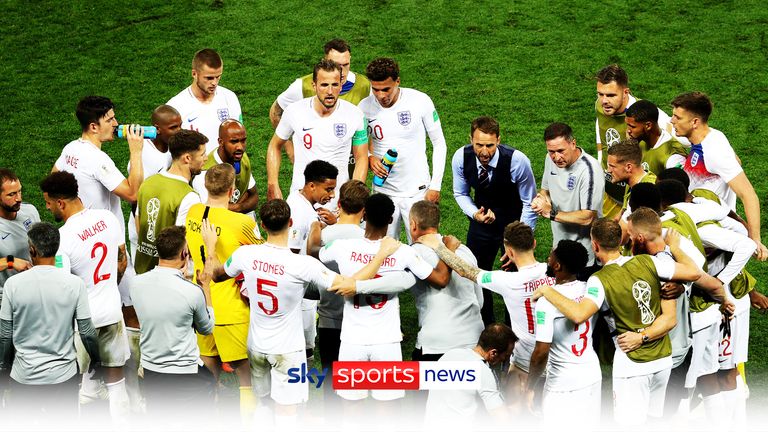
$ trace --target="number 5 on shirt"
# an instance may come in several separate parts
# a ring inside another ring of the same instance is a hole
[[[259,278],[257,281],[257,294],[265,296],[271,298],[271,308],[267,309],[264,303],[260,300],[258,301],[258,305],[266,315],[270,316],[276,313],[279,306],[278,302],[278,298],[271,292],[263,286],[278,288],[277,287],[277,282],[269,280]]]

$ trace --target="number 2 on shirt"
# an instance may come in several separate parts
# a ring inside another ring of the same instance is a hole
[[[99,271],[106,257],[107,253],[107,247],[104,243],[98,242],[94,244],[91,253],[91,257],[92,259],[96,258],[97,249],[101,250],[102,254],[98,262],[94,271],[93,277],[93,281],[94,285],[95,285],[102,281],[107,280],[111,277],[111,273],[107,273],[103,275],[99,275]]]
[[[279,307],[278,299],[274,294],[264,287],[265,286],[277,288],[277,282],[269,280],[258,278],[257,281],[257,293],[264,296],[271,298],[271,308],[267,309],[264,303],[260,300],[258,301],[258,305],[266,315],[270,316],[276,313]]]

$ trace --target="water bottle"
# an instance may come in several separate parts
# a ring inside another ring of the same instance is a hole
[[[390,172],[397,159],[398,155],[397,151],[394,149],[389,149],[382,159],[381,161],[385,168],[388,174]],[[373,179],[373,184],[379,187],[383,185],[387,177],[387,176],[382,177],[377,175]]]
[[[153,139],[157,137],[157,128],[153,126],[142,126],[143,130],[143,137],[146,139]],[[126,136],[129,125],[120,125],[116,127],[116,134],[118,138],[123,138]]]

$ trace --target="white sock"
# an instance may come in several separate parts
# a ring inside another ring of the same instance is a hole
[[[99,399],[103,398],[102,392],[103,386],[102,381],[98,379],[94,379],[95,370],[92,370],[83,374],[79,393],[80,397],[80,404],[84,405]]]
[[[274,416],[273,411],[270,406],[269,402],[262,398],[254,412],[253,419],[254,419],[253,424],[259,425],[260,430],[270,431],[275,429],[274,420]]]
[[[720,393],[723,398],[723,408],[721,411],[722,418],[726,420],[730,425],[734,418],[734,413],[736,406],[738,389],[733,389],[735,390],[723,391]]]
[[[729,424],[728,418],[724,415],[723,416],[726,407],[723,393],[715,393],[715,394],[703,397],[703,404],[706,414],[706,418],[712,429],[722,430],[722,428]]]
[[[736,380],[737,384],[734,397],[734,430],[742,430],[746,423],[746,387],[740,375]]]
[[[114,383],[107,383],[106,385],[108,393],[109,401],[110,414],[112,418],[113,422],[122,423],[127,422],[130,409],[130,403],[124,378]]]

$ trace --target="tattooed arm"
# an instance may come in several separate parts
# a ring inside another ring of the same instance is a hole
[[[463,277],[475,281],[478,274],[483,270],[466,262],[445,246],[437,234],[429,234],[422,236],[419,240],[419,242],[433,249],[441,260],[457,273]]]

